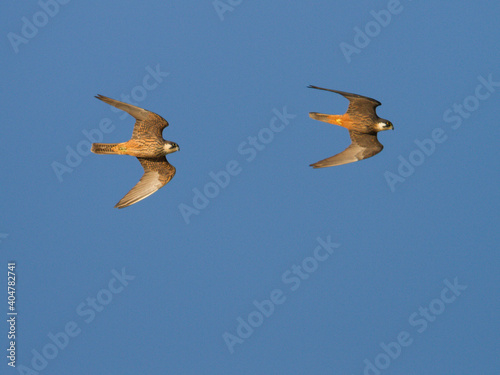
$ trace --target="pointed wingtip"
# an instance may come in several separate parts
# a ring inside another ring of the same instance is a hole
[[[121,209],[126,207],[129,205],[127,205],[123,203],[122,204],[123,199],[119,201],[114,207],[114,208]]]

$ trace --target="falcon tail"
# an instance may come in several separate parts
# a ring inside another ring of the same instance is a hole
[[[117,149],[119,144],[117,143],[93,143],[91,149],[92,152],[98,154],[119,154],[118,150]]]
[[[321,121],[340,126],[348,128],[348,126],[350,123],[348,116],[344,115],[339,115],[323,114],[315,112],[311,112],[310,111],[309,116],[313,119]]]

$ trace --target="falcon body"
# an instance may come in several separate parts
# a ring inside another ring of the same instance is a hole
[[[120,143],[93,143],[91,151],[97,154],[108,154],[129,155],[137,157],[144,170],[144,174],[140,180],[114,207],[123,208],[133,204],[149,196],[164,186],[172,179],[175,174],[176,170],[167,160],[165,155],[172,153],[180,149],[176,143],[164,140],[162,136],[163,129],[169,125],[167,121],[160,116],[154,113],[141,108],[100,95],[95,97],[128,113],[136,119],[133,132],[132,137],[129,141]]]
[[[376,107],[382,104],[375,99],[355,94],[312,86],[308,87],[333,92],[343,96],[349,100],[349,106],[345,114],[341,115],[336,115],[322,114],[314,112],[309,113],[309,116],[314,119],[344,127],[349,130],[351,141],[351,145],[342,152],[333,156],[310,165],[314,168],[320,168],[345,164],[365,159],[373,156],[382,151],[383,145],[377,140],[377,132],[394,128],[391,122],[376,116]]]

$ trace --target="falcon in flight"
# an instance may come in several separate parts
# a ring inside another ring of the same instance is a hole
[[[383,145],[377,140],[377,132],[385,130],[394,129],[393,124],[389,121],[378,117],[376,113],[376,107],[382,104],[378,101],[371,98],[355,94],[313,86],[307,86],[311,88],[334,92],[344,96],[350,102],[346,113],[342,115],[333,115],[310,112],[309,116],[314,119],[341,126],[349,130],[351,140],[351,144],[342,152],[330,157],[310,165],[314,168],[320,168],[340,165],[358,161],[371,157],[382,151]]]
[[[98,154],[108,154],[129,155],[137,157],[144,170],[144,174],[140,180],[115,206],[117,208],[123,208],[134,204],[151,195],[164,186],[172,179],[175,174],[176,170],[167,160],[165,156],[166,155],[180,150],[179,146],[173,142],[164,140],[162,136],[163,129],[169,125],[167,121],[160,116],[154,113],[138,107],[100,95],[95,97],[108,104],[127,112],[136,119],[133,131],[132,137],[129,141],[120,143],[92,143],[91,152]]]

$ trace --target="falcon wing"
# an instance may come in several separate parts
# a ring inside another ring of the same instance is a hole
[[[365,117],[368,116],[372,118],[377,118],[376,112],[376,108],[382,104],[380,102],[372,98],[346,92],[323,88],[310,85],[309,88],[319,89],[336,93],[341,95],[348,99],[350,103],[348,108],[346,112],[348,114],[353,118]]]
[[[127,112],[137,120],[134,126],[132,137],[132,139],[148,138],[152,135],[157,138],[162,138],[162,130],[169,125],[167,121],[160,116],[152,112],[136,106],[116,100],[100,95],[94,96],[108,104]]]
[[[354,131],[349,131],[352,143],[345,150],[340,153],[310,165],[314,168],[320,168],[340,165],[354,162],[371,157],[382,151],[383,145],[378,140],[376,134],[371,134],[361,133]]]
[[[145,173],[137,184],[114,206],[117,208],[123,208],[136,203],[148,197],[167,184],[172,179],[176,172],[175,167],[168,163],[167,159],[165,157],[151,158],[142,158],[138,157],[138,159],[144,169]]]

